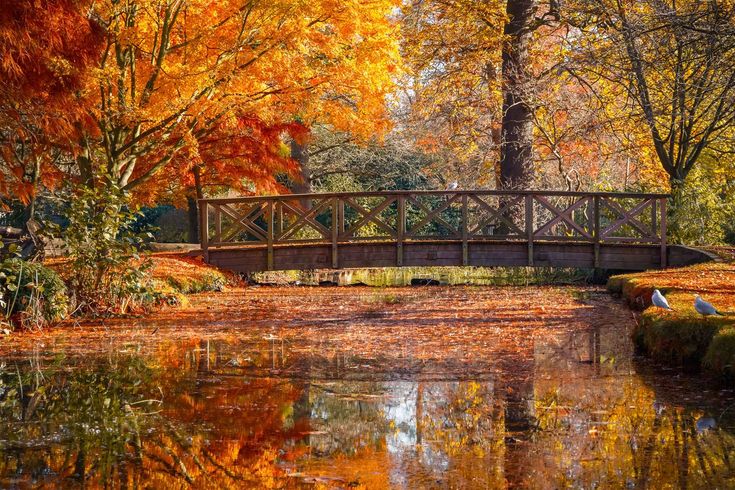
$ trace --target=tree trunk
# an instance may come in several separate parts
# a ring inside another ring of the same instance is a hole
[[[532,34],[532,26],[537,5],[537,0],[508,0],[506,10],[509,19],[503,31],[507,39],[503,46],[502,59],[503,85],[503,107],[499,186],[503,189],[512,189],[531,188],[534,180],[533,153],[533,125],[531,101],[533,88],[529,71],[529,44]]]
[[[297,161],[300,165],[300,179],[292,184],[292,191],[296,194],[307,194],[312,192],[311,183],[311,172],[309,168],[309,158],[308,145],[306,142],[302,143],[292,140],[290,145],[291,157]],[[301,207],[305,209],[311,209],[312,203],[310,199],[303,199],[301,202]]]
[[[294,183],[292,187],[293,192],[299,194],[311,192],[311,172],[309,168],[309,159],[308,144],[306,143],[301,144],[294,140],[292,140],[290,145],[291,157],[299,163],[301,172],[300,173],[301,180]]]
[[[194,195],[187,196],[188,212],[188,239],[189,243],[197,243],[200,241],[199,230],[199,217],[197,199],[203,199],[203,190],[201,180],[200,168],[196,165],[192,170],[195,184],[194,191]]]

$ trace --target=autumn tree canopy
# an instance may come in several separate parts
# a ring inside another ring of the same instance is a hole
[[[155,196],[162,183],[156,179],[161,176],[184,178],[193,165],[200,165],[203,179],[213,174],[218,182],[235,186],[243,177],[267,186],[275,173],[290,169],[275,135],[289,133],[296,137],[304,132],[295,121],[307,124],[317,116],[342,129],[355,129],[364,132],[383,132],[388,127],[384,100],[391,88],[390,72],[398,66],[396,46],[392,38],[393,24],[389,16],[396,2],[281,2],[236,0],[216,2],[173,0],[167,2],[140,0],[125,2],[61,3],[78,22],[100,36],[101,42],[83,50],[70,47],[77,57],[83,56],[90,66],[67,96],[85,109],[83,115],[72,121],[75,133],[67,142],[68,176],[90,183],[101,170],[126,190],[141,190],[146,196]],[[29,34],[14,16],[6,30],[6,38],[20,39]],[[58,144],[58,131],[53,126],[45,129],[45,138]],[[35,73],[20,71],[17,78],[31,79]],[[21,7],[5,15],[23,16]],[[61,37],[62,48],[75,40]],[[48,59],[59,60],[52,50]],[[50,44],[37,49],[55,49]]]

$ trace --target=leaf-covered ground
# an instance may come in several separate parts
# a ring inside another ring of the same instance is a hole
[[[171,339],[219,336],[240,343],[248,339],[257,344],[271,337],[287,344],[302,356],[322,359],[336,352],[349,352],[351,358],[365,359],[365,372],[414,372],[431,363],[431,372],[450,375],[467,374],[474,370],[491,369],[497,358],[487,353],[524,352],[531,356],[535,338],[588,328],[590,324],[629,321],[631,316],[598,289],[574,289],[576,297],[567,288],[545,287],[526,288],[518,287],[490,288],[469,286],[449,287],[372,288],[367,287],[230,287],[221,293],[190,295],[190,305],[162,310],[151,315],[65,323],[53,329],[2,339],[0,353],[23,353],[40,347],[70,354],[83,354],[106,349],[111,345],[135,344],[153,350]],[[289,367],[296,375],[304,367],[302,359],[298,365]],[[588,299],[595,296],[597,305],[594,309]]]

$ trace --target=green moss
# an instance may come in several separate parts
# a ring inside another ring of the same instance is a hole
[[[724,327],[713,338],[702,361],[702,365],[707,369],[722,376],[731,381],[735,379],[735,369],[732,367],[735,366],[735,328],[731,327]]]
[[[693,366],[699,366],[713,338],[723,324],[718,319],[684,314],[674,316],[670,314],[660,314],[656,312],[644,313],[638,326],[633,333],[633,339],[637,347],[656,359],[661,361],[678,365]]]

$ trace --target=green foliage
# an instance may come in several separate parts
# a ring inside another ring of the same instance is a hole
[[[69,205],[67,216],[69,223],[63,233],[71,261],[71,272],[68,278],[68,283],[80,310],[87,313],[119,312],[124,313],[131,307],[142,303],[148,295],[150,261],[139,252],[145,240],[151,233],[134,231],[133,224],[139,215],[129,207],[128,195],[109,179],[102,177],[92,187],[80,186],[68,198]]]
[[[148,422],[154,425],[155,413],[161,402],[153,398],[161,393],[150,385],[152,371],[142,360],[112,353],[109,360],[81,369],[60,357],[53,361],[50,366],[42,368],[38,361],[31,360],[30,367],[7,366],[0,362],[0,416],[4,422],[0,427],[0,435],[5,447],[20,447],[28,441],[53,440],[63,434],[72,455],[76,452],[83,454],[85,459],[104,480],[113,479],[117,471],[116,460],[139,460],[141,448],[141,427]]]
[[[669,227],[669,234],[675,242],[693,245],[707,245],[718,244],[735,239],[735,169],[729,168],[718,160],[703,157],[701,165],[695,166],[682,186],[673,192],[671,220]]]
[[[17,318],[23,327],[40,327],[50,323],[59,321],[68,315],[69,308],[68,293],[62,280],[56,272],[38,263],[25,262],[17,258],[4,260],[0,265],[0,304],[7,323],[12,318]]]

